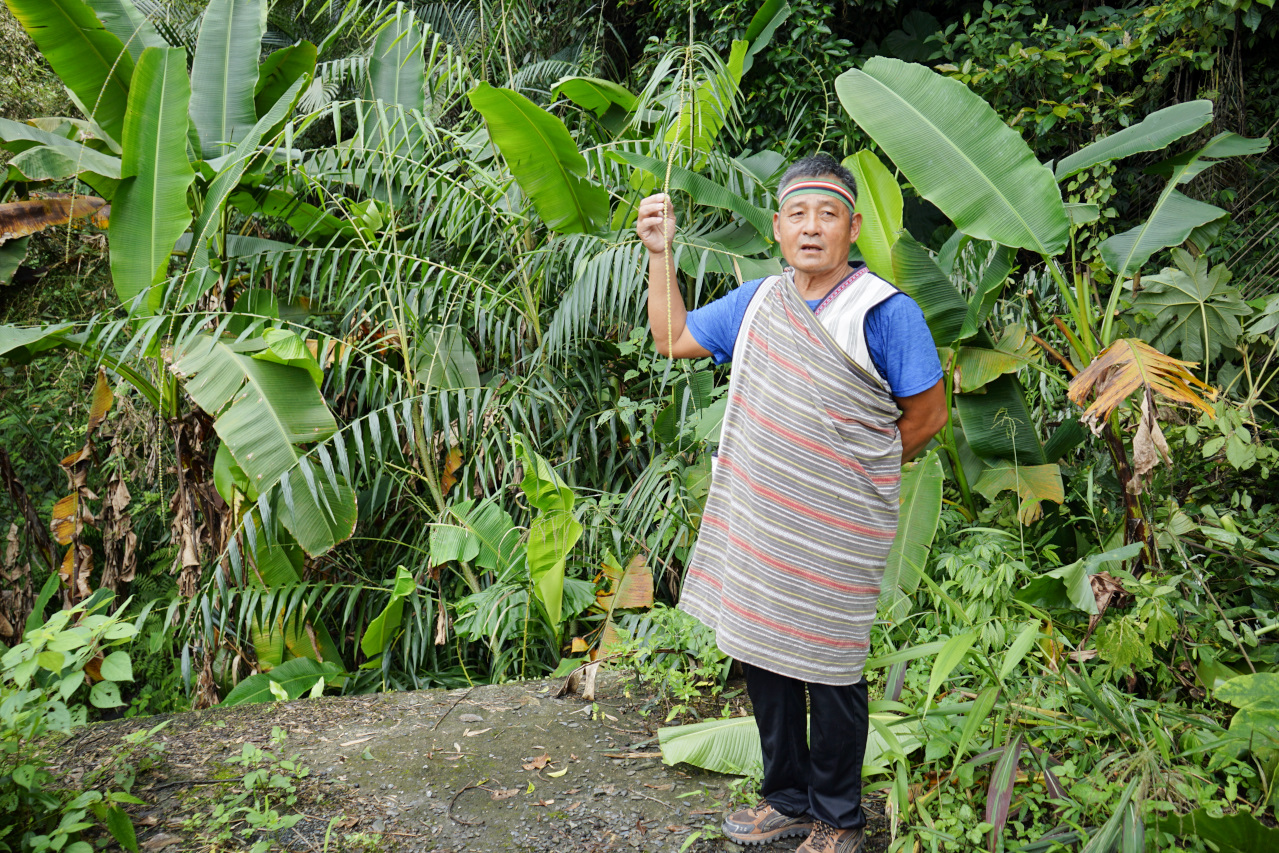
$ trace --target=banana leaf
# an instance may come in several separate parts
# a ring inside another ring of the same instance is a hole
[[[395,12],[379,30],[375,39],[369,64],[369,78],[365,88],[365,97],[369,100],[380,100],[386,103],[421,112],[425,109],[423,43],[423,34],[416,22],[413,10],[397,3]]]
[[[989,383],[983,389],[984,393],[956,394],[955,400],[968,444],[976,455],[983,459],[1003,459],[1023,465],[1039,465],[1045,463],[1043,447],[1019,381],[1012,375],[1002,375]]]
[[[147,47],[157,47],[164,48],[172,46],[161,37],[149,19],[138,10],[131,0],[87,0],[96,16],[108,30],[119,38],[135,63],[140,60],[143,50]]]
[[[314,688],[317,683],[334,677],[343,671],[334,663],[320,663],[309,658],[302,657],[287,661],[267,673],[258,673],[243,680],[224,698],[221,704],[227,706],[274,701],[277,695],[271,688],[273,683],[282,691],[288,700],[297,699]]]
[[[191,117],[199,136],[201,152],[205,159],[224,155],[257,121],[254,98],[257,82],[262,38],[266,30],[267,5],[265,0],[211,0],[204,13],[191,72],[192,88]]]
[[[917,589],[927,562],[932,542],[940,519],[943,477],[941,463],[936,452],[930,452],[916,463],[901,477],[901,503],[897,533],[887,558],[881,586],[880,605],[899,622],[909,614],[910,595]]]
[[[238,342],[202,335],[178,350],[173,371],[186,380],[185,388],[198,405],[217,417],[214,427],[256,489],[263,494],[280,482],[279,494],[273,496],[274,506],[285,526],[311,556],[322,554],[352,534],[356,518],[355,495],[344,479],[318,468],[303,455],[298,445],[327,439],[336,429],[336,423],[310,374],[302,368],[253,357],[267,348],[261,339]]]
[[[146,48],[134,73],[128,111],[123,125],[121,182],[114,197],[109,229],[110,266],[116,293],[131,312],[150,314],[160,307],[163,291],[157,286],[167,275],[169,257],[179,237],[186,231],[192,217],[185,196],[195,176],[187,157],[188,106],[191,96],[184,50],[173,48]]]
[[[1160,150],[1175,141],[1201,128],[1211,121],[1213,113],[1212,101],[1196,100],[1170,106],[1150,114],[1140,122],[1091,144],[1061,160],[1056,166],[1055,176],[1058,182],[1094,166],[1140,153]]]
[[[1199,150],[1175,157],[1153,167],[1148,171],[1168,176],[1168,182],[1146,221],[1130,230],[1110,237],[1098,247],[1105,265],[1119,277],[1131,276],[1158,250],[1182,244],[1195,230],[1228,215],[1221,208],[1189,198],[1176,189],[1224,158],[1259,154],[1268,148],[1268,139],[1250,139],[1228,132],[1217,135]]]
[[[628,113],[634,110],[638,103],[638,97],[616,82],[590,77],[574,76],[562,78],[552,88],[550,97],[554,100],[562,96],[567,98],[579,106],[594,113],[601,118],[615,105]]]
[[[863,150],[844,160],[844,165],[852,171],[857,183],[857,200],[856,209],[862,216],[861,230],[856,243],[866,264],[873,273],[889,281],[893,277],[892,248],[902,230],[903,197],[897,181],[878,158],[870,150]]]
[[[519,186],[532,201],[539,215],[551,230],[561,233],[580,233],[594,231],[607,221],[609,209],[608,191],[585,178],[587,164],[561,120],[512,90],[492,87],[482,82],[468,94],[471,103],[484,117],[493,141],[501,152]]]
[[[1065,249],[1070,227],[1059,189],[1051,171],[1037,161],[1027,144],[982,98],[962,84],[919,65],[879,56],[871,58],[862,70],[852,69],[836,79],[836,90],[846,111],[879,145],[921,195],[934,203],[966,234],[1051,256]]]
[[[77,173],[86,171],[93,172],[107,178],[118,180],[121,176],[121,158],[95,150],[58,134],[27,124],[0,117],[0,139],[6,149],[20,154],[37,147],[46,147],[60,153],[76,164]]]

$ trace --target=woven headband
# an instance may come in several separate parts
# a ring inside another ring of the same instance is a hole
[[[790,196],[805,194],[819,194],[839,199],[847,206],[851,216],[855,208],[855,199],[852,193],[843,184],[820,180],[806,179],[795,182],[784,189],[779,195],[779,208]]]

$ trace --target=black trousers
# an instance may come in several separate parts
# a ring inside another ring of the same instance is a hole
[[[853,685],[835,686],[808,683],[742,663],[761,738],[764,774],[760,795],[779,812],[791,816],[809,815],[838,829],[856,829],[867,823],[861,805],[861,771],[868,734],[868,688],[866,678]]]

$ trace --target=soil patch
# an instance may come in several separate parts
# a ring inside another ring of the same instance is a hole
[[[158,765],[140,774],[133,790],[147,805],[129,807],[143,850],[232,850],[269,836],[251,831],[242,814],[216,827],[209,817],[215,806],[243,793],[246,768],[235,763],[249,743],[287,760],[295,756],[307,775],[271,765],[294,788],[295,804],[284,804],[285,788],[276,789],[269,804],[281,814],[305,815],[294,826],[269,835],[279,848],[295,851],[373,850],[562,853],[605,851],[746,851],[723,838],[718,829],[725,808],[737,808],[754,794],[733,787],[735,779],[690,767],[662,765],[656,739],[660,716],[642,717],[637,710],[652,700],[615,676],[600,676],[594,703],[576,697],[554,698],[560,681],[531,681],[450,691],[431,690],[253,705],[174,715],[154,738],[164,747]],[[164,719],[155,717],[100,723],[79,732],[60,747],[54,761],[69,784],[75,785],[88,769],[101,766],[129,733],[149,729]],[[887,847],[888,833],[879,800],[866,802],[872,820],[866,852],[875,853]],[[749,850],[793,851],[800,838]],[[264,804],[251,798],[246,801],[261,815]]]

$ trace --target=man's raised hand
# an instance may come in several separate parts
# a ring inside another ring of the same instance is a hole
[[[668,195],[660,193],[647,197],[641,201],[638,211],[636,227],[637,234],[647,249],[654,254],[663,254],[670,248],[676,232],[675,214]]]

